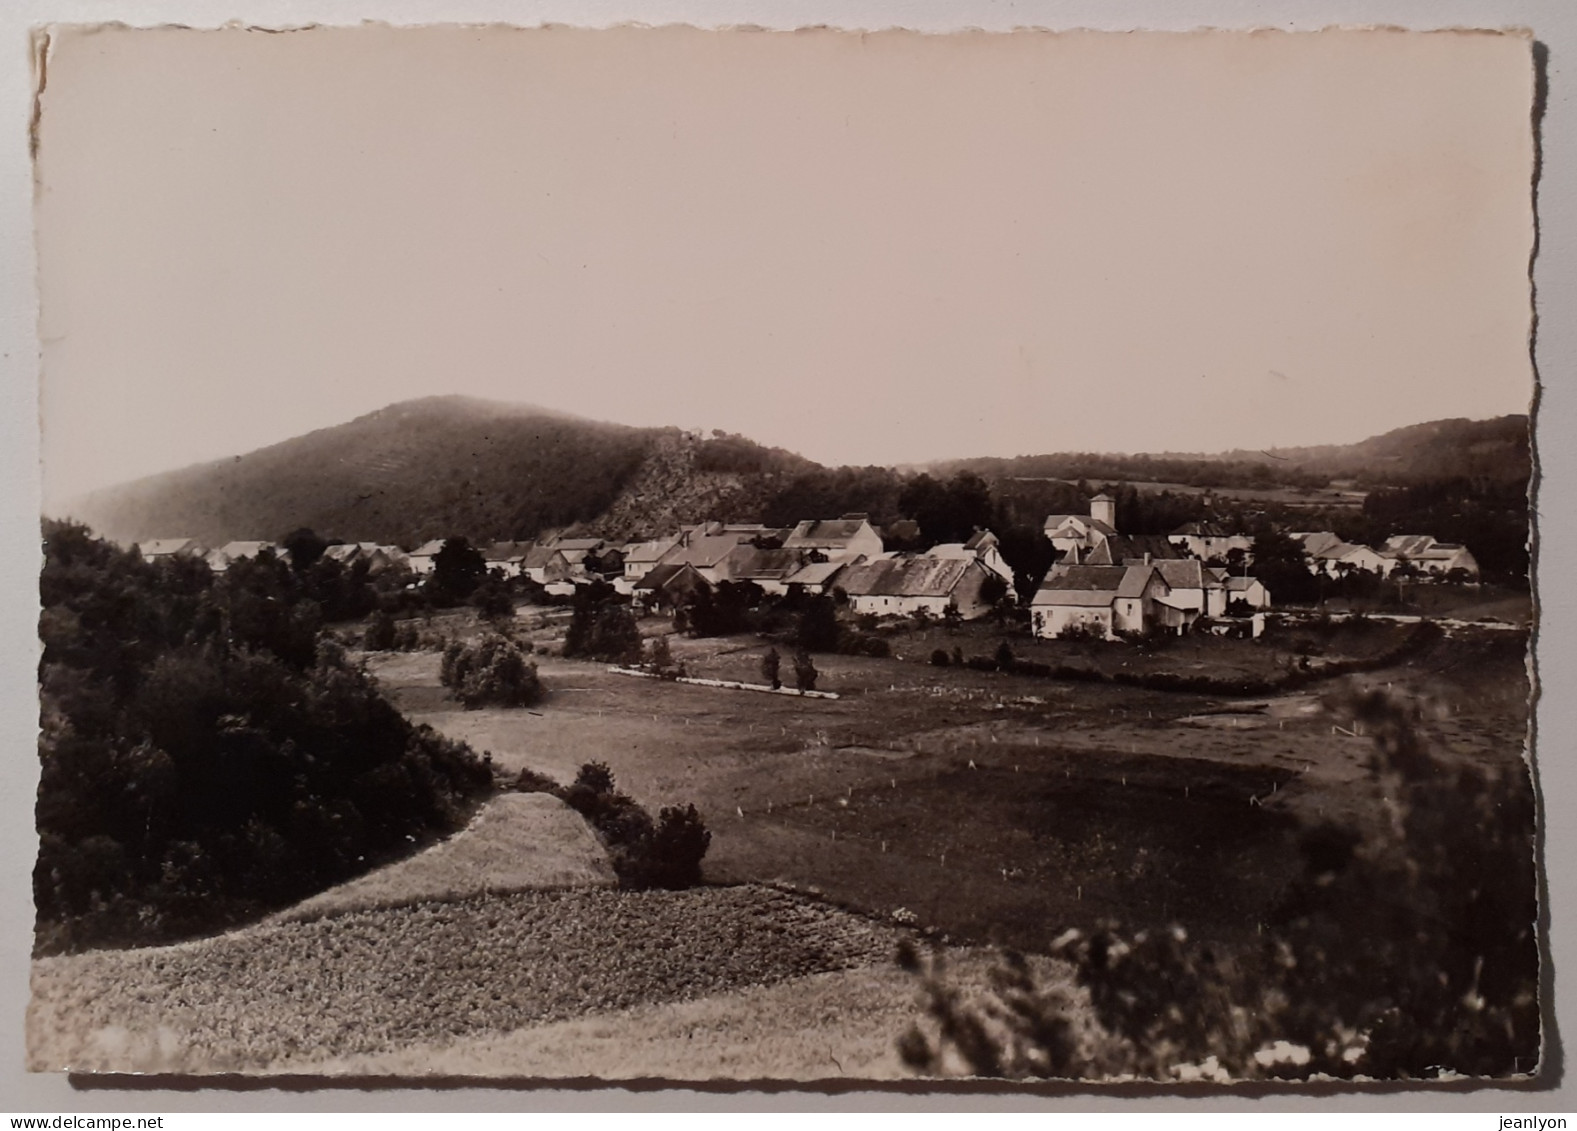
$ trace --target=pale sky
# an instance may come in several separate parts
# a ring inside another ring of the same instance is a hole
[[[413,397],[452,392],[531,403],[628,424],[723,428],[830,463],[882,463],[1065,450],[1192,451],[1349,441],[1420,420],[1526,411],[1531,394],[1528,263],[1532,241],[1531,42],[1516,36],[1404,33],[1096,33],[961,35],[363,28],[288,33],[107,30],[56,33],[43,105],[38,200],[46,508],[94,487],[252,449]]]

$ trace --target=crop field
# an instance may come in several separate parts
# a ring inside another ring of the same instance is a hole
[[[92,952],[35,961],[29,1019],[32,1070],[197,1072],[256,1071],[300,1060],[351,1057],[513,1031],[539,1024],[646,1005],[717,997],[734,990],[891,961],[895,930],[793,895],[758,886],[670,893],[591,890],[519,893],[354,912],[307,921],[259,925],[197,942],[156,949]]]

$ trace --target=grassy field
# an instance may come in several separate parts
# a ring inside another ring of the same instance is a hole
[[[1295,836],[1306,822],[1328,817],[1364,821],[1380,812],[1363,769],[1369,746],[1336,705],[1341,691],[1362,684],[1395,686],[1432,705],[1434,734],[1458,756],[1503,764],[1520,757],[1527,719],[1521,634],[1458,633],[1404,666],[1332,682],[1309,692],[1250,702],[929,666],[934,646],[989,655],[1001,636],[989,625],[901,634],[890,659],[817,655],[820,688],[840,692],[837,701],[813,701],[625,678],[600,665],[537,656],[549,697],[537,711],[461,710],[438,687],[436,655],[374,657],[373,669],[412,717],[490,753],[504,768],[530,768],[566,782],[584,761],[606,761],[621,786],[649,808],[694,801],[715,833],[705,872],[711,882],[779,881],[878,917],[904,909],[950,940],[1041,949],[1063,929],[1115,918],[1135,927],[1179,920],[1199,935],[1233,941],[1252,934],[1296,866]],[[1405,626],[1362,624],[1290,630],[1255,642],[1189,638],[1149,655],[1130,648],[1008,638],[1021,658],[1117,668],[1257,675],[1282,668],[1307,649],[1329,658],[1373,656],[1396,644]],[[674,641],[674,653],[695,676],[754,680],[766,643],[740,637]],[[526,622],[541,643],[559,629]]]
[[[964,986],[984,984],[989,942],[1037,952],[1069,926],[1185,924],[1193,935],[1230,944],[1249,941],[1296,867],[1299,830],[1325,817],[1363,825],[1385,813],[1363,768],[1371,748],[1341,704],[1357,686],[1392,686],[1425,707],[1430,733],[1451,758],[1515,766],[1524,746],[1528,692],[1522,633],[1459,628],[1404,664],[1266,699],[1240,700],[930,666],[934,646],[989,655],[1003,636],[990,624],[894,634],[893,658],[816,656],[821,686],[841,698],[812,700],[630,678],[601,665],[536,654],[548,697],[534,709],[463,711],[440,687],[436,653],[368,656],[369,667],[411,717],[489,753],[504,771],[529,768],[567,783],[586,760],[607,762],[622,787],[648,808],[694,801],[713,832],[704,888],[678,893],[609,890],[606,861],[586,826],[557,801],[539,794],[501,794],[453,839],[255,926],[174,947],[89,953],[34,962],[28,1061],[35,1069],[703,1079],[903,1077],[893,1042],[917,1016],[914,981],[892,962],[909,921],[947,951]],[[1021,658],[1122,669],[1263,675],[1309,651],[1330,658],[1377,656],[1396,643],[1405,625],[1303,625],[1254,642],[1188,638],[1156,652],[1008,637]],[[673,641],[674,654],[696,675],[755,680],[765,641],[737,638]],[[564,615],[527,609],[520,627],[540,645],[562,636]],[[446,631],[477,632],[468,612],[443,617]],[[1046,977],[1067,978],[1067,968],[1041,956]]]

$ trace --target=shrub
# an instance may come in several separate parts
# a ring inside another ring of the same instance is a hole
[[[781,657],[774,646],[762,656],[760,668],[763,680],[775,690],[781,688]]]
[[[690,804],[683,807],[665,807],[661,811],[645,855],[645,879],[648,885],[675,890],[696,886],[701,880],[701,862],[709,847],[711,836],[694,805]]]
[[[482,619],[498,627],[513,624],[515,614],[514,603],[509,590],[507,581],[496,573],[489,573],[471,595],[471,602]]]
[[[1075,642],[1090,642],[1103,641],[1107,638],[1104,630],[1097,624],[1082,621],[1066,624],[1057,635],[1057,639]]]
[[[642,642],[638,626],[628,606],[614,600],[612,587],[592,585],[580,587],[573,601],[573,612],[563,648],[563,655],[570,658],[585,658],[611,663],[639,663],[642,657]]]
[[[389,613],[381,609],[374,612],[363,634],[362,645],[366,651],[389,651],[395,647],[396,637],[395,622]]]
[[[935,666],[942,667],[948,667],[950,664],[950,655],[945,649],[939,648],[933,651],[930,658],[930,663]]]
[[[461,703],[468,708],[484,706],[520,707],[533,705],[541,699],[542,689],[535,664],[528,662],[517,643],[502,635],[489,632],[473,643],[451,642],[444,650],[440,674],[443,685],[450,688]]]
[[[613,793],[614,778],[610,769],[606,763],[598,762],[587,762],[580,767],[572,786],[583,788],[596,795]]]
[[[795,653],[794,660],[796,687],[801,691],[809,691],[814,689],[819,674],[808,652],[802,648]]]
[[[616,790],[612,773],[604,763],[583,764],[574,783],[559,794],[565,802],[588,819],[609,849],[609,857],[622,886],[638,889],[656,887],[676,890],[701,883],[701,863],[710,845],[710,834],[694,805],[664,808],[655,823],[646,811],[626,795]]]
[[[994,656],[997,667],[1003,671],[1009,672],[1013,671],[1016,659],[1010,644],[1005,640],[1000,642],[995,652]]]
[[[685,676],[685,666],[675,661],[667,635],[653,637],[648,643],[646,657],[643,664],[646,670],[665,679],[676,679]]]
[[[547,793],[557,795],[561,792],[561,788],[555,780],[528,768],[520,771],[513,784],[513,788],[516,792],[527,793]]]
[[[823,596],[808,598],[800,615],[795,641],[801,650],[829,652],[836,650],[839,639],[839,628],[833,599]]]
[[[891,655],[891,644],[883,637],[856,632],[849,632],[842,635],[837,651],[843,655],[860,655],[878,658],[884,658]]]

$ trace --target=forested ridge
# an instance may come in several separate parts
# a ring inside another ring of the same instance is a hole
[[[95,493],[70,505],[69,516],[118,541],[191,536],[213,547],[231,539],[274,539],[303,525],[335,539],[414,545],[459,533],[479,544],[572,528],[618,539],[657,536],[680,523],[719,519],[783,524],[859,511],[884,527],[906,518],[921,522],[927,540],[948,540],[900,501],[922,475],[946,482],[965,472],[986,481],[998,506],[1012,509],[1010,524],[1031,526],[1052,510],[1079,510],[1091,487],[1170,482],[1189,489],[1318,488],[1341,476],[1390,500],[1373,518],[1390,518],[1413,500],[1422,503],[1422,517],[1449,524],[1457,511],[1505,510],[1505,498],[1526,487],[1531,467],[1527,417],[1509,416],[1487,421],[1446,420],[1404,428],[1352,445],[1204,455],[1054,454],[946,461],[907,471],[878,466],[825,467],[788,451],[717,430],[705,437],[673,428],[635,428],[586,420],[537,408],[454,397],[433,397],[400,404],[245,455],[163,474]],[[1159,533],[1208,513],[1197,498],[1175,489],[1165,501],[1134,491],[1118,505],[1125,533]],[[1442,540],[1468,540],[1443,528],[1433,531]],[[1456,524],[1467,529],[1486,525],[1475,519]]]

